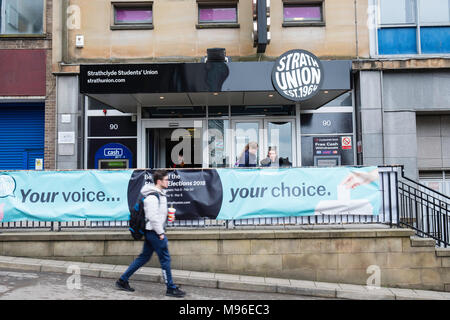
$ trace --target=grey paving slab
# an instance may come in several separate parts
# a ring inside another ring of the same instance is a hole
[[[210,288],[267,293],[275,293],[330,298],[355,299],[359,300],[366,299],[374,300],[379,299],[387,300],[398,299],[445,299],[450,300],[450,293],[433,291],[390,288],[370,288],[366,286],[350,284],[345,284],[289,279],[282,279],[267,277],[258,277],[252,276],[180,270],[173,270],[173,278],[179,284]],[[48,272],[64,274],[74,272],[74,267],[79,267],[82,276],[105,278],[118,278],[129,266],[104,264],[25,258],[23,257],[17,258],[5,256],[0,256],[0,268],[38,272]],[[133,276],[133,280],[159,283],[163,283],[160,268],[142,267]]]

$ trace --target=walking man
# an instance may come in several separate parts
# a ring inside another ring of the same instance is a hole
[[[136,258],[122,275],[116,283],[116,287],[123,290],[132,292],[135,290],[129,286],[128,280],[131,276],[135,272],[149,261],[154,251],[157,253],[162,270],[163,275],[167,288],[166,295],[174,297],[182,297],[186,294],[173,283],[171,271],[171,260],[168,248],[168,240],[165,234],[165,227],[168,213],[167,200],[165,190],[168,186],[169,181],[167,171],[163,170],[156,170],[153,175],[154,184],[148,184],[143,186],[141,193],[146,197],[144,201],[144,208],[146,221],[146,226],[144,242],[142,253]]]

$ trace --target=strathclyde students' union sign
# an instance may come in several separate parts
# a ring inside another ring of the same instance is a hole
[[[311,98],[318,93],[322,85],[324,77],[323,67],[321,61],[313,54],[304,50],[295,49],[282,54],[275,62],[272,72],[272,82],[275,89],[280,95],[287,99],[297,102],[307,100]]]

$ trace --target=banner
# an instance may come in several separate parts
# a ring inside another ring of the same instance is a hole
[[[381,204],[381,197],[377,167],[337,167],[335,168],[235,169],[185,169],[169,171],[169,187],[166,191],[168,202],[177,209],[176,220],[206,218],[223,220],[271,217],[353,214],[362,215],[378,215]],[[63,222],[84,220],[99,221],[124,221],[129,219],[130,210],[134,205],[144,184],[153,183],[152,176],[153,170],[81,170],[79,171],[22,171],[0,172],[0,222],[8,222],[25,220],[36,221],[58,221]]]

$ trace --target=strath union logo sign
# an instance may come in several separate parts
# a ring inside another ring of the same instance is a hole
[[[297,49],[295,50],[290,50],[279,57],[276,61],[272,71],[272,82],[276,91],[285,98],[296,102],[301,101],[308,100],[318,93],[322,86],[324,75],[322,63],[315,55],[307,51]]]

